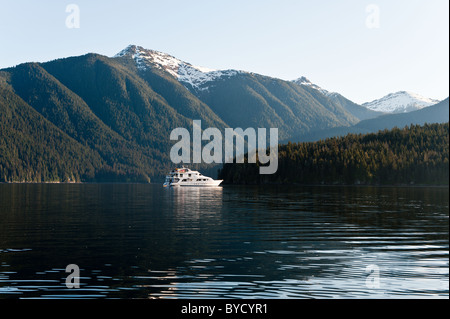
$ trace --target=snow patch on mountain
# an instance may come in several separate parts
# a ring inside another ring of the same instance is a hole
[[[303,76],[291,82],[295,83],[297,83],[296,84],[310,87],[319,91],[323,94],[327,96],[334,94],[333,92],[330,92],[313,83],[308,79],[305,77]]]
[[[372,110],[387,113],[405,113],[421,109],[438,103],[440,101],[421,96],[417,94],[411,92],[403,91],[399,91],[401,92],[392,93],[380,99],[375,100],[371,102],[365,103],[361,105]]]
[[[185,86],[189,85],[196,90],[208,90],[206,83],[217,80],[223,77],[232,77],[242,72],[243,71],[231,70],[217,70],[193,65],[178,59],[168,54],[153,50],[145,49],[139,46],[131,45],[114,56],[116,57],[129,56],[134,59],[138,68],[142,70],[145,70],[152,67],[164,70],[173,76]]]

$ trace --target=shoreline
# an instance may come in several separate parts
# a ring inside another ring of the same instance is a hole
[[[381,188],[386,187],[419,188],[427,187],[432,188],[448,188],[450,184],[377,184],[379,185],[373,184],[374,185],[368,184],[311,184],[289,183],[277,183],[255,184],[245,184],[241,183],[237,184],[222,183],[220,187],[235,186],[241,187],[243,186],[248,187],[263,186],[267,186],[271,187],[276,186],[284,186],[307,187],[359,187],[363,188],[368,187],[374,187]],[[133,185],[137,184],[142,185],[162,185],[162,183],[154,182],[147,183],[141,182],[109,182],[107,181],[103,182],[99,181],[97,182],[0,182],[0,185],[50,185],[54,184],[71,185],[71,184],[78,185],[93,185],[98,184],[113,185],[128,184]]]
[[[385,187],[393,187],[418,188],[423,187],[444,188],[448,188],[450,184],[412,184],[414,185],[406,184],[382,184],[376,185],[364,184],[310,184],[288,183],[270,183],[266,184],[223,184],[223,186],[281,186],[285,186],[308,187],[358,187],[362,188],[367,187],[376,187],[380,188]]]

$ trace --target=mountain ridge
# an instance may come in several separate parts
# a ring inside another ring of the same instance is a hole
[[[273,94],[273,90],[287,90],[284,86],[285,81],[275,78],[239,70],[215,70],[194,66],[171,55],[157,51],[145,49],[136,45],[129,45],[113,57],[118,58],[127,58],[135,63],[138,70],[142,73],[159,70],[165,71],[184,86],[194,95],[214,111],[221,118],[232,127],[244,126],[249,127],[279,127],[283,138],[293,134],[308,131],[312,128],[311,119],[318,119],[320,113],[324,119],[318,124],[326,127],[352,125],[359,120],[339,104],[329,100],[321,95],[306,89],[290,86],[288,90],[290,95],[296,95],[295,104],[291,99],[287,105]],[[243,120],[240,116],[235,116],[241,111],[251,114],[250,121]],[[309,115],[304,113],[306,108],[310,108]],[[276,112],[281,112],[289,117],[281,116]],[[270,85],[277,82],[278,86]]]
[[[336,92],[331,92],[313,83],[308,79],[304,76],[303,76],[291,81],[296,84],[302,86],[317,90],[335,103],[339,105],[359,120],[363,120],[367,119],[374,118],[384,113],[372,110],[371,110],[348,99],[342,95]]]
[[[182,127],[192,131],[192,120],[202,120],[202,128],[217,127],[223,134],[224,128],[278,128],[279,141],[353,127],[363,120],[377,117],[379,113],[368,110],[337,93],[325,94],[311,85],[304,85],[250,72],[231,70],[214,70],[195,66],[164,53],[135,46],[129,46],[113,57],[92,53],[40,63],[26,63],[0,70],[0,88],[3,95],[0,100],[0,126],[2,138],[0,148],[0,182],[85,181],[107,181],[144,182],[161,180],[172,164],[168,155],[174,142],[168,137],[173,129]],[[205,173],[217,166],[202,164],[194,168],[201,168]]]
[[[238,72],[231,75],[210,80],[206,90],[196,90],[166,70],[149,63],[147,68],[140,68],[132,56],[120,55],[112,58],[94,53],[58,59],[41,63],[26,63],[0,70],[0,84],[7,99],[3,99],[0,110],[2,135],[7,146],[3,145],[0,152],[0,182],[87,181],[126,181],[145,182],[159,180],[172,165],[169,156],[171,146],[176,142],[169,139],[170,133],[175,128],[182,127],[192,131],[192,119],[202,120],[202,127],[216,127],[223,132],[225,128],[278,127],[280,137],[287,137],[311,130],[316,127],[327,128],[357,123],[357,119],[322,95],[285,81],[246,72]],[[15,121],[5,120],[18,109],[22,110],[21,117],[45,124],[37,126],[32,130],[26,127],[26,121],[15,115]],[[5,132],[23,132],[15,139]],[[205,173],[215,166],[199,165]],[[82,154],[86,160],[81,160],[77,154]],[[46,141],[40,136],[48,136]]]
[[[147,70],[148,68],[155,67],[159,68],[167,72],[186,85],[190,85],[192,89],[199,90],[205,90],[204,84],[208,82],[213,81],[223,76],[232,76],[244,71],[232,70],[219,70],[196,66],[181,60],[169,54],[154,50],[148,49],[135,45],[130,45],[112,57],[114,58],[127,56],[132,58],[136,63],[137,67],[142,70]]]
[[[405,113],[418,110],[438,103],[440,101],[429,98],[426,98],[418,94],[406,91],[398,91],[400,92],[391,93],[379,99],[369,102],[364,103],[361,105],[371,110],[376,111],[393,114],[398,113]]]
[[[387,114],[374,118],[361,121],[353,126],[345,127],[339,127],[312,132],[299,137],[282,141],[282,143],[286,143],[290,141],[297,142],[312,142],[328,138],[344,136],[348,134],[357,134],[376,133],[376,132],[388,129],[392,129],[396,127],[401,128],[411,125],[421,125],[435,123],[444,123],[449,122],[449,97],[436,104],[414,111],[406,113]]]

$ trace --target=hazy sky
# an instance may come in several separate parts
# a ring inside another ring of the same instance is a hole
[[[262,0],[148,1],[127,0],[123,1],[39,0],[0,0],[0,69],[26,62],[35,61],[42,62],[58,58],[85,54],[91,52],[112,56],[130,44],[134,44],[168,53],[193,64],[218,69],[238,69],[289,80],[304,76],[327,90],[335,91],[360,104],[400,90],[410,91],[436,99],[445,99],[449,94],[449,0],[443,0],[320,0],[316,1],[290,0],[266,1]],[[65,20],[74,12],[65,12],[69,4],[76,4],[79,9],[79,28],[69,28]]]

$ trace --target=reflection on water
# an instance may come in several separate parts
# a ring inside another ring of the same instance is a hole
[[[449,287],[448,276],[448,188],[304,187],[275,187],[163,188],[159,185],[113,184],[88,184],[84,185],[0,185],[0,298],[312,298],[448,298]],[[81,276],[79,289],[67,289],[65,283],[67,264],[79,264]],[[379,270],[378,286],[369,285],[374,278],[373,265]]]
[[[219,216],[222,208],[222,201],[223,187],[205,187],[201,188],[197,187],[173,187],[164,189],[166,190],[164,199],[168,203],[168,207],[174,211],[180,219],[197,219],[203,217],[207,217]]]

